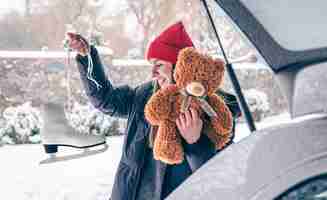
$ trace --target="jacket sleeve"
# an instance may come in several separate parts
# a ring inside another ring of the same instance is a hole
[[[80,73],[81,80],[85,90],[85,92],[91,102],[94,106],[96,108],[103,112],[112,116],[126,118],[132,107],[133,101],[135,95],[135,91],[128,86],[114,87],[113,86],[110,81],[105,74],[104,69],[97,51],[95,47],[91,46],[91,56],[93,64],[93,68],[92,77],[102,86],[99,88],[97,88],[96,84],[92,81],[87,78],[88,58],[87,56],[76,55],[76,58],[78,69]]]
[[[224,99],[224,101],[228,107],[231,112],[233,117],[233,121],[232,134],[231,140],[226,146],[230,145],[232,143],[235,136],[235,132],[236,120],[242,116],[241,110],[237,100],[236,96],[230,93],[226,92],[222,90],[218,90],[217,93],[220,96]]]
[[[217,95],[221,96],[226,104],[230,110],[232,114],[234,120],[235,120],[240,117],[241,117],[241,110],[239,104],[238,104],[236,96],[230,93],[226,92],[222,90],[218,90],[217,93]]]
[[[216,151],[214,145],[209,139],[206,135],[201,133],[201,135],[198,141],[192,144],[188,144],[186,141],[182,139],[182,143],[184,148],[185,155],[192,172],[196,171],[199,168],[207,161],[212,157],[215,155]]]

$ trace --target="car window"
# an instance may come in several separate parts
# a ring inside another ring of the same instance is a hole
[[[283,200],[296,199],[317,200],[323,200],[327,199],[327,177],[326,175],[322,175],[305,181],[289,189],[274,200]]]

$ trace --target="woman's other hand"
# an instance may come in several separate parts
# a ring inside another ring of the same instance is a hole
[[[203,122],[201,118],[199,116],[197,111],[191,108],[192,109],[188,110],[184,113],[180,114],[180,115],[176,120],[176,124],[178,128],[180,133],[187,143],[192,144],[198,141],[199,140],[203,124]]]

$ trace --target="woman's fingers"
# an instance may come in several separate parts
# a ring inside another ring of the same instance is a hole
[[[198,113],[195,109],[191,108],[190,110],[192,121],[192,123],[197,123],[199,119]]]
[[[190,110],[189,110],[184,113],[180,114],[180,115],[176,120],[176,124],[182,137],[187,141],[187,143],[191,144],[197,141],[200,137],[201,132],[203,123],[198,114],[196,110],[192,109]]]
[[[187,110],[185,113],[181,113],[177,119],[176,118],[176,123],[179,128],[186,129],[184,128],[189,127],[196,123],[198,119],[198,115],[196,111],[197,110],[192,109],[191,110]]]
[[[188,110],[184,113],[185,117],[185,123],[186,127],[193,125],[192,124],[192,120],[193,122],[191,114],[189,109],[186,109]]]
[[[179,116],[176,120],[176,124],[179,130],[183,129],[182,128],[181,122]]]
[[[80,42],[81,42],[83,47],[86,49],[90,48],[89,47],[89,45],[86,39],[80,35],[78,33],[77,38]]]
[[[185,114],[181,113],[183,114],[180,114],[179,119],[181,124],[181,128],[184,129],[185,129],[186,125],[186,121]]]

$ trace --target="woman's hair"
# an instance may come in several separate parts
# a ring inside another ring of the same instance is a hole
[[[172,74],[171,75],[172,79],[171,81],[174,85],[176,83],[174,79],[174,76],[173,76],[176,65],[177,64],[172,64],[172,68],[173,67],[171,72]]]

